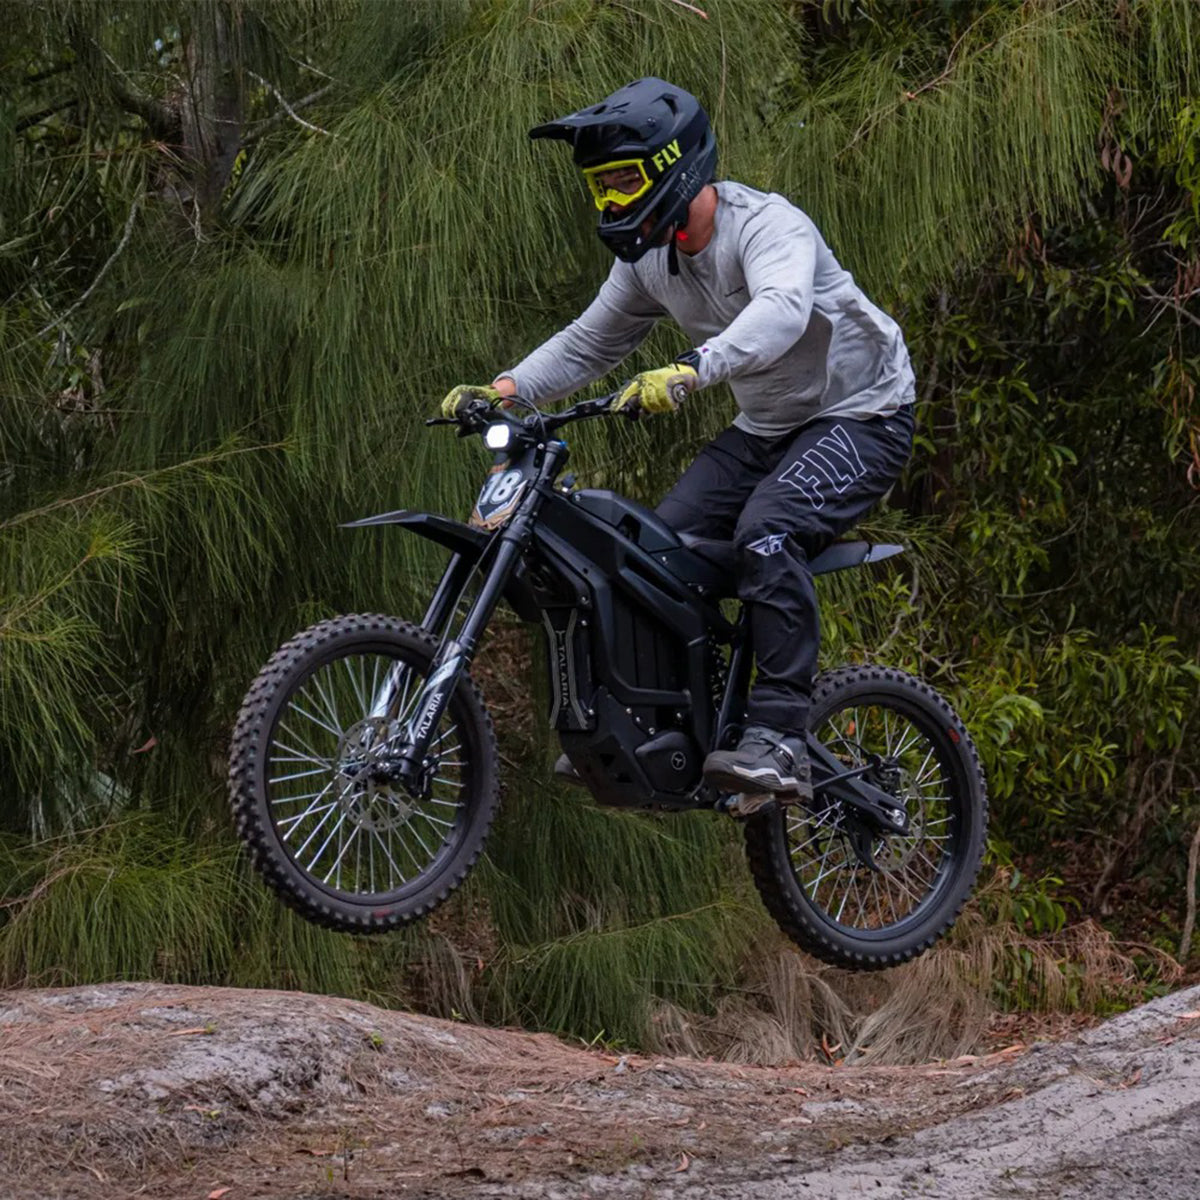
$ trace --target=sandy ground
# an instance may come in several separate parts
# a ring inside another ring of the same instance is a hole
[[[291,993],[119,984],[100,987],[0,993],[0,1194],[12,1200],[89,1197],[327,1200],[350,1197],[666,1198],[670,1200],[781,1200],[785,1197],[1071,1197],[1173,1200],[1200,1196],[1200,987],[1163,998],[1072,1040],[917,1067],[796,1066],[784,1069],[606,1055],[571,1047],[549,1036],[452,1024],[338,999]]]

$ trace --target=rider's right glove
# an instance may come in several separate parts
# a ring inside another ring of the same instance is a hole
[[[618,411],[634,405],[647,413],[661,413],[674,411],[698,385],[698,373],[692,365],[676,362],[667,367],[639,373],[624,388],[611,406],[612,411]]]
[[[441,413],[444,418],[453,418],[458,415],[459,410],[470,403],[478,401],[494,404],[501,399],[501,394],[495,387],[488,385],[456,385],[445,397],[441,403]]]

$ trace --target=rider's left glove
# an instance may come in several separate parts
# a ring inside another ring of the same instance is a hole
[[[472,402],[482,401],[493,405],[502,398],[500,393],[495,387],[488,385],[456,385],[445,397],[441,403],[441,413],[444,418],[453,418],[458,415],[459,410]]]
[[[614,412],[633,405],[649,413],[661,413],[675,411],[698,385],[698,372],[690,365],[673,362],[670,366],[640,373],[626,385],[611,407]]]

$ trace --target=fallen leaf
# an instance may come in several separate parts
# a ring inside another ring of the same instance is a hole
[[[228,1187],[220,1187],[215,1189],[208,1194],[207,1200],[220,1200],[230,1192],[233,1188]]]
[[[690,1160],[688,1156],[685,1152],[681,1152],[681,1162],[677,1167],[673,1169],[672,1173],[680,1173],[686,1171],[690,1164]]]
[[[211,1035],[216,1032],[214,1026],[205,1026],[203,1027],[194,1027],[170,1032],[165,1036]]]
[[[153,735],[141,746],[131,751],[132,754],[139,754],[147,752],[154,748],[158,744],[156,736]]]
[[[1186,1021],[1196,1020],[1200,1019],[1200,1011],[1194,1011],[1186,1013],[1180,1015],[1179,1020]]]
[[[809,1125],[814,1124],[813,1118],[802,1115],[797,1115],[783,1118],[779,1124],[786,1125]]]
[[[981,1063],[988,1064],[1006,1060],[1025,1050],[1025,1045],[1018,1043],[996,1051],[991,1052],[984,1056],[979,1060]]]
[[[808,1091],[804,1088],[799,1086],[795,1086],[790,1089],[792,1092],[807,1096],[809,1095]]]
[[[1123,1090],[1137,1085],[1141,1080],[1143,1072],[1142,1068],[1138,1067],[1134,1071],[1127,1079],[1123,1080],[1119,1086]]]
[[[306,1154],[317,1157],[331,1156],[335,1154],[335,1150],[329,1150],[305,1148],[301,1148],[297,1152],[302,1154]]]
[[[519,1148],[529,1148],[548,1144],[552,1140],[548,1137],[543,1135],[528,1135],[520,1140],[517,1144]]]

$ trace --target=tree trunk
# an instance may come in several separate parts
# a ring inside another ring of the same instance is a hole
[[[236,18],[231,18],[223,5],[213,5],[200,10],[186,37],[185,56],[188,73],[187,89],[181,100],[181,119],[184,155],[192,165],[195,197],[202,218],[210,216],[219,204],[241,146],[242,122],[241,80],[235,68],[233,48],[236,31],[231,27]]]

